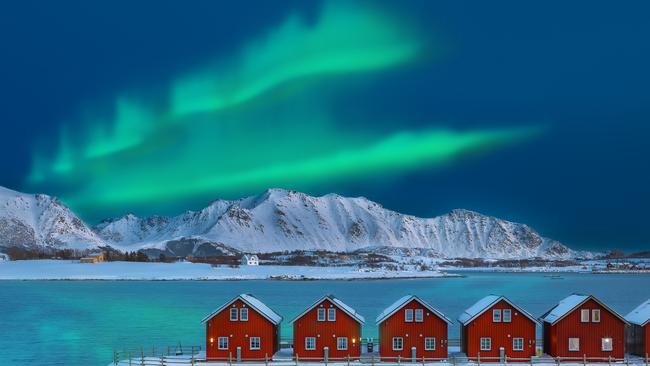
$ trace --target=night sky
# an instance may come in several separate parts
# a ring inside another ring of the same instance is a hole
[[[650,198],[650,123],[650,3],[646,1],[494,1],[234,1],[62,1],[16,1],[0,5],[0,124],[0,185],[13,189],[55,195],[91,224],[103,218],[126,214],[175,214],[203,207],[212,200],[255,194],[273,186],[319,195],[331,192],[354,196],[365,196],[397,211],[430,218],[459,207],[529,224],[543,234],[578,249],[621,249],[635,251],[650,249],[647,227]]]

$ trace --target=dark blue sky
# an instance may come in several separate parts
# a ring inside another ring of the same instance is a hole
[[[650,249],[646,227],[650,203],[649,143],[650,123],[650,3],[646,1],[550,1],[546,2],[385,1],[378,4],[407,22],[427,39],[427,56],[345,87],[346,93],[330,91],[341,86],[324,86],[330,115],[354,121],[349,128],[371,132],[442,126],[460,130],[530,126],[544,126],[542,134],[528,140],[484,153],[472,153],[442,166],[417,168],[398,174],[323,181],[302,190],[315,194],[336,192],[347,195],[364,195],[398,211],[426,217],[441,214],[455,208],[465,208],[529,224],[543,234],[580,249],[622,248],[629,251]],[[167,1],[23,1],[3,4],[0,13],[0,120],[2,124],[0,185],[27,192],[36,189],[27,182],[35,149],[54,155],[62,124],[77,118],[87,105],[99,105],[125,90],[147,90],[147,99],[165,92],[178,76],[220,59],[228,59],[246,44],[280,25],[291,12],[299,12],[308,23],[317,23],[323,7],[322,2],[286,1],[195,1],[189,2]],[[117,208],[80,211],[82,216],[92,222],[104,216],[130,212],[151,214],[150,205],[121,203]],[[203,195],[155,209],[157,213],[172,214],[199,207],[210,200]],[[38,190],[54,195],[73,196],[76,188],[47,180]],[[231,198],[257,192],[247,187],[239,190],[210,196]],[[246,151],[264,160],[265,152],[252,149]],[[300,182],[287,181],[287,188],[300,187]]]

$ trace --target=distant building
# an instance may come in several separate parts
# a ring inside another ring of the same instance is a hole
[[[80,259],[80,263],[96,263],[103,262],[105,261],[105,257],[103,252],[94,252],[87,254],[89,255]]]
[[[625,318],[630,324],[630,326],[626,328],[626,338],[627,342],[626,347],[626,351],[633,354],[645,357],[650,353],[650,299],[649,299],[630,312]]]
[[[259,265],[259,258],[255,255],[250,255],[246,254],[242,256],[241,261],[241,265],[255,266]]]
[[[554,307],[541,317],[543,324],[544,352],[553,357],[583,357],[589,359],[605,360],[610,357],[615,358],[624,358],[625,327],[629,324],[622,316],[591,295],[573,294],[562,300]]]

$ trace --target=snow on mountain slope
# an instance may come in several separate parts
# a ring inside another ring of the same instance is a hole
[[[428,219],[397,213],[363,197],[349,198],[331,194],[316,198],[299,192],[271,188],[262,194],[233,201],[217,200],[198,212],[189,211],[173,218],[156,216],[145,218],[128,215],[118,219],[105,220],[93,228],[100,237],[118,248],[154,248],[165,249],[172,241],[177,247],[184,245],[194,246],[190,252],[203,242],[247,252],[270,252],[290,250],[323,250],[337,252],[346,252],[375,247],[400,248],[424,248],[442,257],[487,258],[568,258],[577,254],[558,242],[541,236],[527,225],[514,223],[464,210],[455,210],[445,215]]]
[[[58,199],[42,194],[30,195],[0,187],[0,249],[12,247],[31,248],[43,247],[58,248],[92,248],[105,245],[104,241],[99,237],[62,203]]]

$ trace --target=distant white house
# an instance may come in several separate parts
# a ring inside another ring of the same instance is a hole
[[[0,261],[7,261],[9,260],[9,256],[3,253],[0,253]]]
[[[244,254],[241,259],[241,265],[255,266],[259,265],[259,260],[257,256],[256,255],[252,255]]]

